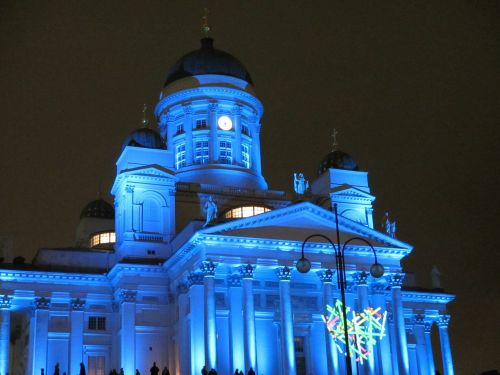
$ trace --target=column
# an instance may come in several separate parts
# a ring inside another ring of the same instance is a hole
[[[210,261],[204,262],[200,265],[201,272],[204,276],[203,282],[204,284],[204,328],[205,350],[205,365],[208,370],[216,369],[216,315],[215,292],[215,274],[216,264]]]
[[[394,327],[397,345],[397,354],[398,366],[400,374],[405,375],[409,375],[409,363],[406,332],[402,300],[401,289],[404,277],[404,274],[394,274],[390,276],[392,303],[392,309],[394,321]]]
[[[258,374],[257,365],[256,340],[255,317],[254,305],[253,286],[253,272],[255,267],[250,264],[240,267],[240,273],[242,278],[243,296],[243,312],[244,334],[244,343],[245,371],[246,374],[251,368]]]
[[[279,279],[280,307],[280,316],[281,330],[280,328],[282,347],[282,358],[283,364],[282,366],[284,374],[291,375],[295,375],[296,373],[294,340],[293,325],[293,317],[291,301],[290,288],[291,270],[288,266],[276,268],[276,273]]]
[[[257,116],[252,116],[250,119],[252,126],[253,130],[251,134],[252,140],[252,168],[259,176],[261,173],[261,164],[260,141],[260,131],[261,125]]]
[[[208,106],[208,125],[210,130],[209,151],[209,163],[216,163],[219,158],[219,146],[217,134],[217,117],[218,103],[210,103]]]
[[[183,105],[184,117],[184,121],[183,126],[185,134],[186,159],[186,165],[188,166],[193,164],[193,141],[192,137],[193,123],[192,115],[193,113],[193,109],[191,105]]]
[[[377,344],[378,358],[376,362],[376,367],[379,373],[386,375],[392,375],[391,350],[391,346],[389,334],[389,327],[386,320],[386,325],[385,336],[380,338],[380,340]],[[374,308],[381,307],[381,313],[387,312],[386,295],[386,285],[381,283],[372,284],[372,291]]]
[[[452,357],[450,344],[448,332],[448,326],[450,319],[450,315],[442,315],[437,322],[439,330],[439,334],[441,350],[442,355],[443,369],[444,375],[453,375],[454,373]]]
[[[431,336],[432,326],[433,322],[425,322],[424,326],[424,330],[426,349],[428,364],[429,374],[435,374],[434,353],[433,355],[432,344]]]
[[[237,105],[232,108],[232,113],[234,120],[234,124],[235,140],[233,150],[233,159],[236,165],[241,165],[241,138],[241,114],[242,110],[241,105]]]
[[[33,374],[40,374],[43,368],[47,375],[47,358],[48,336],[49,310],[50,299],[43,297],[35,299],[35,316],[34,323],[35,321],[33,354]]]
[[[419,374],[425,375],[430,373],[429,368],[429,361],[427,357],[427,353],[425,333],[425,316],[418,314],[414,316],[413,323],[413,331],[415,336],[416,342],[417,359],[418,361]]]
[[[358,306],[359,312],[362,312],[369,307],[368,294],[368,285],[367,281],[369,273],[363,271],[354,274],[353,279],[357,286],[358,302]],[[368,351],[366,360],[360,361],[360,374],[368,374],[372,375],[375,374],[375,361],[374,348],[371,343],[367,343],[367,349]]]
[[[328,374],[337,374],[340,372],[339,363],[338,352],[332,336],[326,328],[325,329],[326,353]],[[332,284],[334,272],[329,269],[317,272],[317,274],[320,279],[322,283],[323,297],[323,307],[326,312],[326,305],[334,306],[333,293],[333,284]]]
[[[354,285],[352,278],[348,277],[353,273],[350,273],[346,275],[347,278],[345,288],[346,307],[351,310],[347,312],[347,321],[354,319],[355,302]],[[356,353],[352,349],[353,343],[350,343],[351,369],[352,367],[353,374],[357,374],[359,372],[358,368],[362,365],[358,365]]]
[[[205,307],[204,274],[200,272],[193,272],[188,275],[189,293],[189,300],[188,304],[189,308],[185,315],[189,315],[186,320],[187,325],[186,329],[189,333],[189,345],[187,353],[188,358],[190,357],[191,372],[186,373],[198,374],[202,368],[206,365],[205,346],[205,328],[206,324]]]
[[[0,300],[0,375],[6,375],[9,371],[9,359],[10,337],[10,314],[11,304],[12,298],[7,295],[3,295],[3,296]]]
[[[84,316],[85,300],[81,300],[79,297],[71,300],[70,304],[71,310],[71,316],[70,321],[71,325],[70,346],[70,368],[69,375],[75,375],[79,374],[80,368],[80,363],[83,362],[83,342],[84,320]]]
[[[121,290],[119,296],[121,304],[120,308],[121,318],[120,349],[120,363],[125,375],[131,375],[135,374],[135,346],[136,341],[135,328],[136,300],[136,296],[137,292],[132,290]]]
[[[233,274],[227,278],[227,283],[229,299],[229,314],[230,344],[231,366],[232,370],[245,368],[245,362],[244,335],[243,331],[244,327],[243,318],[243,303],[241,283],[242,284],[241,276]]]

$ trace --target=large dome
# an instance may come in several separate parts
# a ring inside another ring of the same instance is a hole
[[[114,219],[115,217],[114,207],[103,199],[97,199],[87,204],[82,211],[80,217],[81,219],[85,217],[94,218]]]
[[[322,160],[318,168],[318,176],[322,174],[331,168],[349,170],[358,170],[358,165],[354,158],[350,155],[342,151],[338,150],[334,150],[325,156]]]
[[[164,86],[183,78],[198,75],[214,74],[234,77],[245,81],[253,85],[253,83],[249,73],[240,61],[230,54],[223,51],[218,50],[213,47],[213,38],[203,38],[201,41],[201,48],[185,55],[175,63],[169,72]]]
[[[122,149],[128,146],[159,149],[166,149],[165,143],[163,139],[159,133],[152,129],[148,127],[143,127],[136,130],[129,134],[123,143]]]

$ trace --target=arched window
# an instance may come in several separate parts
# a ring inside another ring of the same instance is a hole
[[[161,233],[162,217],[162,212],[160,204],[155,199],[149,198],[145,198],[142,203],[142,231],[150,233]]]

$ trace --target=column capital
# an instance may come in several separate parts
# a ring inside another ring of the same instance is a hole
[[[242,106],[240,105],[235,105],[235,106],[231,108],[231,113],[234,115],[241,115],[242,111]]]
[[[317,276],[318,276],[322,283],[332,283],[333,281],[333,277],[335,273],[336,272],[330,269],[325,269],[327,270],[323,270],[316,272]]]
[[[119,298],[121,303],[129,302],[134,303],[136,302],[137,292],[132,290],[128,290],[122,289],[119,294]]]
[[[242,277],[238,274],[232,274],[227,276],[226,282],[228,287],[241,287],[241,281]]]
[[[392,288],[397,287],[401,287],[403,283],[405,276],[405,274],[403,273],[395,273],[388,276],[387,279],[388,282]]]
[[[444,328],[448,327],[450,319],[451,318],[450,315],[441,315],[437,321],[438,322],[436,322],[439,328],[444,327]]]
[[[191,115],[193,113],[193,109],[190,103],[187,103],[182,106],[183,111],[185,115]]]
[[[8,295],[3,295],[0,299],[0,309],[6,309],[6,310],[11,308],[13,298]]]
[[[204,274],[199,272],[194,272],[196,273],[190,273],[188,276],[188,286],[190,287],[194,285],[203,285]]]
[[[367,280],[369,275],[367,272],[363,271],[359,272],[357,272],[352,275],[353,280],[358,286],[363,285],[367,285]]]
[[[425,315],[423,314],[415,314],[413,317],[413,324],[416,325],[425,325]]]
[[[205,276],[214,276],[217,265],[217,264],[211,261],[204,261],[200,266],[200,272]]]
[[[247,264],[245,265],[240,266],[239,270],[240,274],[243,279],[249,279],[253,278],[253,273],[256,268],[257,267],[250,264]]]
[[[280,267],[275,269],[276,274],[280,281],[290,281],[291,277],[291,269],[287,266],[283,266],[285,267]]]
[[[50,305],[50,298],[40,297],[39,298],[35,298],[34,302],[35,306],[35,309],[40,310],[45,310],[49,309]]]
[[[83,311],[85,308],[86,301],[79,298],[75,298],[70,301],[71,310],[74,311]]]
[[[426,321],[424,324],[424,329],[425,333],[431,333],[433,322]]]
[[[218,109],[218,104],[217,102],[213,102],[209,104],[208,107],[209,112],[216,112]]]

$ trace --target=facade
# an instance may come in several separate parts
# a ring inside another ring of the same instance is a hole
[[[233,374],[236,369],[263,374],[345,374],[344,345],[325,328],[326,305],[334,306],[339,297],[332,246],[319,237],[306,243],[303,249],[313,265],[310,272],[303,274],[294,269],[306,237],[317,233],[336,239],[336,204],[341,242],[357,236],[364,241],[350,241],[344,253],[347,273],[346,304],[354,321],[357,315],[352,312],[376,311],[385,328],[375,341],[368,340],[360,353],[352,356],[353,366],[361,374],[435,374],[431,329],[437,325],[445,374],[453,374],[446,306],[455,297],[439,289],[425,290],[411,285],[411,275],[406,276],[400,261],[412,251],[412,246],[374,228],[372,196],[366,172],[359,170],[354,158],[336,148],[319,163],[318,175],[308,189],[298,189],[298,193],[270,190],[261,170],[260,133],[263,105],[255,94],[250,74],[235,57],[214,48],[212,38],[203,38],[201,48],[184,56],[172,67],[155,109],[159,133],[146,123],[127,137],[117,161],[116,177],[111,190],[115,207],[98,198],[83,209],[73,248],[39,250],[32,264],[0,264],[0,375],[50,374],[58,364],[60,374],[77,375],[83,362],[89,375],[102,375],[123,367],[124,374],[147,373],[155,362],[161,371],[167,366],[171,374],[199,374],[203,366],[216,369],[219,374]],[[386,273],[379,280],[369,275],[374,253],[364,240],[371,242]]]

